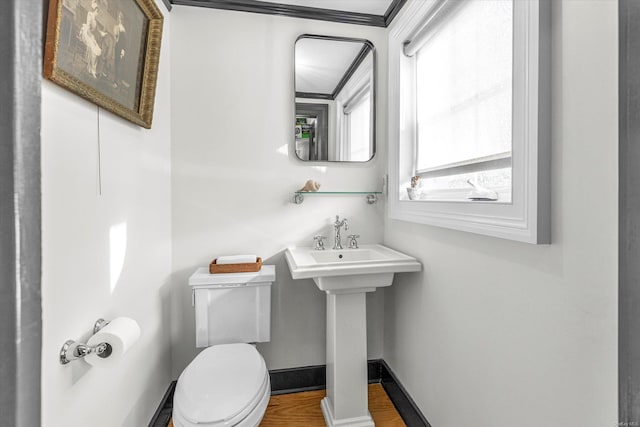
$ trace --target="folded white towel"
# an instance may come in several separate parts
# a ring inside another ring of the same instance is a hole
[[[249,263],[253,263],[257,262],[257,255],[235,255],[233,256],[222,256],[217,258],[216,264],[220,265],[223,264],[236,264]]]

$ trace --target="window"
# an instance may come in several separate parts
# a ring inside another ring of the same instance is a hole
[[[370,131],[371,123],[370,119],[371,113],[371,99],[369,86],[368,85],[347,102],[343,109],[344,115],[344,139],[345,143],[343,148],[346,152],[345,159],[353,161],[366,161],[371,158],[370,147]]]
[[[417,120],[415,174],[422,177],[420,188],[426,197],[465,200],[470,190],[469,179],[483,187],[500,191],[500,202],[511,202],[511,182],[510,178],[512,97],[512,2],[508,0],[467,1],[452,10],[440,13],[447,14],[435,28],[427,26],[428,34],[419,40],[417,49],[410,43],[404,53],[414,57],[416,81],[416,116]],[[461,188],[462,192],[447,191]]]
[[[504,0],[458,0],[418,1],[409,2],[392,27],[389,38],[390,71],[389,215],[394,218],[441,226],[534,243],[543,243],[549,241],[549,107],[549,33],[539,29],[550,24],[550,13],[545,2]]]
[[[374,96],[375,77],[374,68],[374,56],[372,50],[365,57],[335,98],[337,114],[336,118],[338,142],[336,149],[338,160],[353,161],[368,161],[374,156],[374,147],[372,143],[375,131]]]

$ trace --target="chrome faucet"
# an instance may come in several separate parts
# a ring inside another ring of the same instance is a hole
[[[336,215],[336,220],[333,224],[333,225],[335,229],[335,240],[334,244],[333,249],[343,249],[342,245],[341,244],[341,229],[343,225],[344,227],[346,232],[348,229],[348,223],[346,218],[345,218],[341,220],[339,219],[339,215]]]

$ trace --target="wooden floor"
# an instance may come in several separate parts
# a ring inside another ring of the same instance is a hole
[[[326,395],[324,390],[291,394],[271,396],[270,401],[260,427],[325,427],[325,422],[320,407],[320,401]],[[368,389],[369,403],[369,409],[377,427],[407,427],[404,423],[381,385],[377,384],[370,384]],[[168,427],[174,427],[171,421]]]
[[[272,396],[265,415],[260,427],[279,427],[283,426],[294,427],[325,427],[325,422],[320,407],[320,401],[325,395],[325,390],[320,390],[284,395]],[[404,427],[405,425],[383,388],[381,384],[371,384],[368,391],[369,399],[369,409],[376,425],[380,427]]]

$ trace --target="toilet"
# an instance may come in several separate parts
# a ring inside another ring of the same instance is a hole
[[[210,274],[207,268],[200,268],[188,279],[192,292],[192,303],[195,308],[196,332],[196,347],[206,347],[184,370],[178,378],[173,400],[173,422],[175,427],[257,427],[261,421],[267,408],[271,392],[269,375],[264,359],[252,343],[270,341],[270,328],[271,286],[275,278],[275,266],[264,264],[259,272],[249,273]]]

